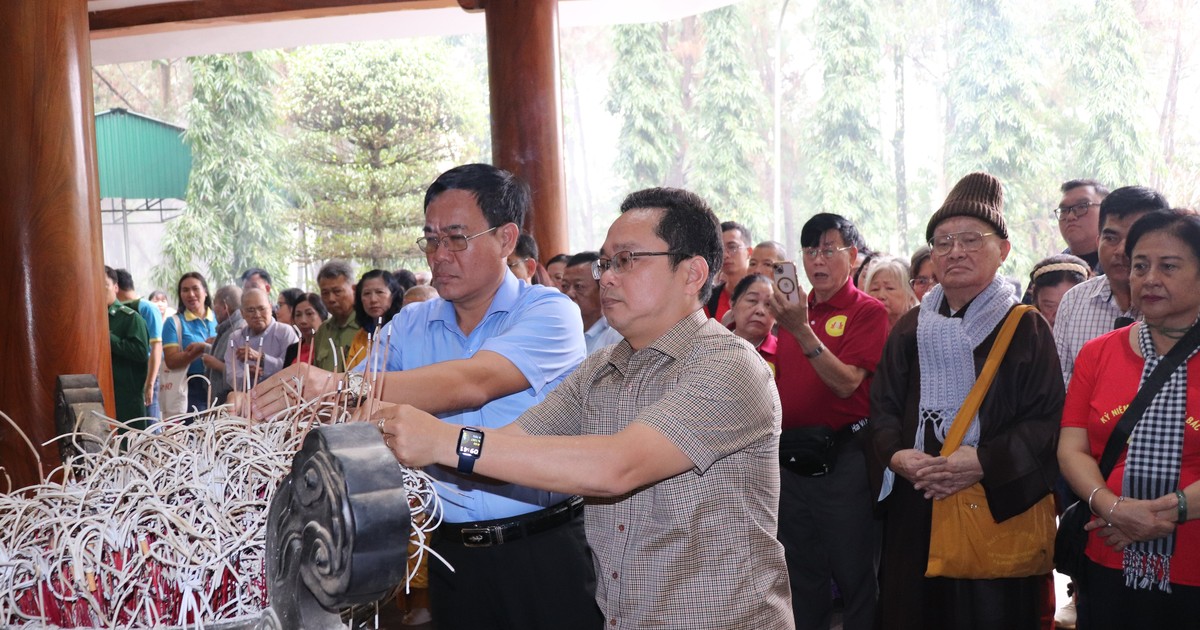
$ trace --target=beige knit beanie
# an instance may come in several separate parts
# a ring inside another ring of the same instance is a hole
[[[1001,238],[1008,239],[1008,234],[1003,214],[1003,191],[1001,183],[994,177],[984,172],[976,172],[963,177],[951,190],[942,206],[933,215],[927,224],[926,241],[932,240],[934,231],[938,224],[952,217],[965,216],[977,218],[991,224]]]

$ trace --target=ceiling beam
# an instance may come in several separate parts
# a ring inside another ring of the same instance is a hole
[[[93,34],[105,31],[157,30],[165,25],[187,23],[241,23],[367,13],[408,9],[456,6],[455,0],[185,0],[90,12],[89,25]]]

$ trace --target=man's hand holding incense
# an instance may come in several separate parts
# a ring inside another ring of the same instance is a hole
[[[296,363],[276,373],[253,388],[249,393],[251,405],[251,418],[260,421],[269,419],[302,401],[309,401],[336,391],[344,375],[323,370],[306,363]]]

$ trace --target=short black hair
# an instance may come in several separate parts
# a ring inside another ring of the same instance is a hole
[[[244,271],[240,278],[243,283],[256,275],[261,277],[266,284],[271,285],[273,284],[272,278],[269,272],[262,268],[252,267]]]
[[[118,276],[114,269],[106,265],[104,267],[106,277],[115,284],[119,285]]]
[[[932,248],[928,245],[923,245],[913,252],[910,262],[909,273],[909,279],[915,279],[918,275],[920,268],[924,262],[932,258]]]
[[[405,291],[418,284],[416,276],[412,271],[405,269],[400,269],[393,272],[393,275],[397,281]]]
[[[516,243],[515,248],[513,253],[519,257],[525,259],[532,259],[536,261],[538,258],[538,247],[535,239],[532,235],[522,232],[519,236]]]
[[[745,292],[756,282],[764,282],[768,284],[772,284],[772,280],[765,275],[754,273],[756,274],[749,274],[742,278],[735,287],[731,295],[730,304],[736,303]]]
[[[740,235],[744,245],[747,247],[752,247],[752,239],[750,231],[746,226],[735,221],[726,221],[721,223],[721,230],[722,234],[728,231],[737,231]]]
[[[134,291],[134,282],[132,276],[129,271],[123,268],[115,268],[117,286],[120,291]]]
[[[1069,191],[1080,187],[1089,186],[1093,188],[1097,194],[1103,197],[1110,194],[1107,187],[1095,179],[1073,179],[1061,184],[1060,191],[1064,194]]]
[[[303,297],[305,293],[302,289],[293,287],[286,289],[280,293],[280,296],[289,307],[293,309]]]
[[[720,268],[723,258],[720,223],[708,205],[701,197],[690,191],[674,188],[657,187],[634,192],[627,196],[620,206],[621,214],[634,209],[661,209],[663,213],[654,233],[668,244],[668,250],[674,254],[669,257],[672,270],[684,259],[697,256],[704,258],[708,264],[709,273],[698,297],[703,304],[711,297],[713,279]]]
[[[1141,186],[1126,186],[1117,189],[1108,194],[1099,206],[1099,224],[1102,229],[1109,217],[1123,218],[1133,214],[1170,208],[1168,201],[1162,194],[1152,188]]]
[[[567,257],[564,255],[567,269],[581,264],[590,264],[600,258],[599,253],[595,251],[583,251]]]
[[[291,304],[294,310],[301,302],[309,302],[319,315],[322,321],[329,319],[329,313],[319,294],[315,293],[301,293],[295,304]]]
[[[1134,247],[1142,237],[1152,232],[1164,232],[1178,238],[1190,247],[1195,257],[1200,261],[1200,216],[1188,209],[1178,208],[1154,211],[1139,218],[1130,229],[1126,238],[1125,251],[1127,256],[1132,260]]]
[[[428,210],[429,205],[441,194],[449,190],[465,190],[471,192],[484,215],[491,229],[509,223],[514,223],[521,228],[532,205],[531,191],[528,184],[511,172],[486,164],[474,163],[455,167],[441,174],[427,189],[424,200],[424,210]]]
[[[566,254],[558,254],[548,260],[547,266],[561,262],[566,264],[570,257]]]
[[[371,318],[366,312],[362,302],[362,294],[365,282],[372,279],[381,278],[391,294],[391,304],[382,317],[383,324],[387,324],[401,308],[403,300],[404,289],[392,274],[388,271],[377,269],[373,269],[362,275],[355,287],[355,298],[354,307],[356,320],[361,329],[370,332],[375,332],[377,321]]]
[[[821,243],[821,238],[824,233],[830,230],[837,230],[841,237],[844,245],[857,247],[861,252],[867,253],[866,243],[861,234],[852,222],[841,215],[830,213],[818,213],[809,219],[802,228],[800,238],[801,246],[805,248],[818,247]]]

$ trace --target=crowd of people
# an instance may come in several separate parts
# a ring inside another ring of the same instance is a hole
[[[1187,368],[1200,369],[1189,332],[1200,317],[1200,218],[1141,185],[1110,190],[1089,178],[1063,183],[1056,217],[1066,248],[1037,262],[1024,283],[998,273],[1012,249],[1001,181],[983,172],[965,175],[929,219],[922,248],[899,256],[871,250],[849,216],[818,212],[802,226],[798,253],[774,241],[755,242],[745,225],[719,220],[706,202],[688,191],[657,187],[628,195],[599,250],[541,258],[534,238],[521,230],[530,208],[530,188],[509,172],[473,163],[443,172],[426,191],[424,235],[417,243],[429,263],[428,274],[373,269],[357,277],[348,262],[330,260],[316,274],[319,293],[273,289],[270,274],[254,268],[210,297],[205,277],[193,271],[179,279],[174,313],[137,297],[127,272],[107,269],[118,415],[129,420],[221,404],[233,391],[251,415],[267,421],[287,404],[282,383],[303,382],[305,398],[370,383],[347,373],[382,369],[373,421],[401,464],[425,467],[442,483],[445,518],[432,547],[454,567],[428,566],[429,606],[439,628],[829,628],[836,613],[844,628],[1047,628],[1055,623],[1054,585],[1048,564],[993,576],[941,572],[930,542],[938,504],[978,486],[985,518],[1000,524],[1027,514],[1056,494],[1060,508],[1081,499],[1091,511],[1085,564],[1056,622],[1068,628],[1165,627],[1200,614],[1200,531],[1188,506],[1200,504],[1200,387]],[[1118,420],[1171,350],[1185,356],[1165,380],[1144,388],[1148,402],[1114,468],[1101,469],[1101,456]],[[1051,553],[1033,531],[1009,556]]]

